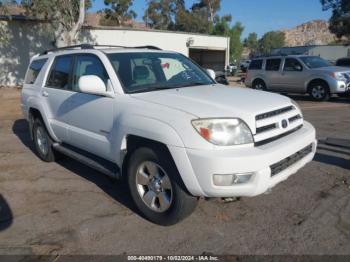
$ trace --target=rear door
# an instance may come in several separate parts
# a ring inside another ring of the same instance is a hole
[[[282,90],[281,86],[282,82],[281,77],[281,69],[282,59],[280,58],[269,58],[271,59],[266,59],[266,63],[265,67],[266,77],[268,89],[272,90],[273,91],[278,91]]]
[[[114,121],[114,99],[109,97],[102,96],[84,93],[79,90],[78,82],[80,77],[86,75],[94,75],[100,77],[105,84],[105,85],[110,87],[110,80],[105,68],[100,59],[95,54],[76,54],[73,68],[70,103],[71,103],[69,112],[67,113],[68,135],[68,143],[79,148],[109,160],[111,156],[111,146],[110,139]]]
[[[45,85],[42,90],[43,100],[47,109],[48,115],[48,119],[52,128],[54,133],[58,139],[64,142],[67,140],[67,118],[70,108],[70,100],[71,92],[69,92],[71,80],[71,70],[72,68],[73,56],[69,55],[62,55],[55,58],[52,65]]]
[[[281,80],[281,86],[285,91],[292,92],[302,92],[304,88],[304,82],[306,78],[306,74],[305,70],[300,62],[295,58],[286,58],[283,67],[282,75]]]

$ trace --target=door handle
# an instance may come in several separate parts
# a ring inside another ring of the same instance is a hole
[[[43,91],[42,94],[42,96],[47,97],[49,96],[49,93],[47,91]]]

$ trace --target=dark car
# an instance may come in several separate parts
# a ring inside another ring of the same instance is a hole
[[[346,57],[344,58],[338,59],[336,62],[336,66],[346,67],[350,67],[350,57]]]
[[[229,85],[229,82],[224,73],[220,73],[216,72],[216,76],[215,78],[216,82],[217,82],[224,85]]]

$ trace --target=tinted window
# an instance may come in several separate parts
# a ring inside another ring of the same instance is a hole
[[[54,64],[55,65],[53,65],[47,82],[47,86],[49,87],[63,89],[69,89],[70,87],[70,73],[72,61],[72,56],[60,56],[55,59]]]
[[[258,70],[262,69],[263,61],[264,60],[259,59],[261,60],[254,60],[250,63],[249,68],[249,70]]]
[[[39,59],[41,60],[36,60],[31,63],[28,70],[25,81],[26,84],[34,84],[40,72],[47,60],[48,59]]]
[[[79,91],[78,82],[80,77],[86,75],[94,75],[100,77],[107,86],[107,82],[109,78],[107,73],[102,63],[99,58],[94,55],[78,55],[76,58],[73,73],[72,83],[73,81],[72,87],[73,91]]]
[[[267,59],[266,62],[266,71],[278,71],[280,67],[281,61],[281,59]]]
[[[285,61],[284,67],[284,71],[302,71],[303,68],[301,64],[297,59],[291,58],[286,58]]]
[[[146,53],[120,53],[110,54],[109,58],[124,88],[125,92],[129,93],[153,91],[160,89],[169,89],[176,88],[199,85],[208,85],[214,83],[212,79],[199,67],[183,55],[172,53],[166,53],[148,52]]]
[[[308,67],[312,69],[315,68],[319,68],[332,66],[332,64],[324,59],[320,58],[322,57],[312,56],[305,56],[307,57],[302,57],[300,58]]]
[[[336,65],[339,66],[343,66],[350,67],[350,58],[346,59],[341,59],[337,61]]]

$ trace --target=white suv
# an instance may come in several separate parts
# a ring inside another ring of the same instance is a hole
[[[297,104],[288,98],[275,94],[243,88],[230,88],[216,83],[213,79],[212,71],[205,71],[181,54],[149,47],[139,48],[114,48],[83,45],[48,51],[33,58],[28,69],[22,94],[22,109],[30,127],[30,134],[33,139],[38,156],[46,162],[54,161],[58,155],[67,155],[105,174],[118,179],[123,178],[140,213],[152,222],[163,225],[175,224],[193,212],[199,197],[216,197],[255,196],[265,192],[287,178],[313,159],[316,148],[315,130],[312,125],[305,121]]]

